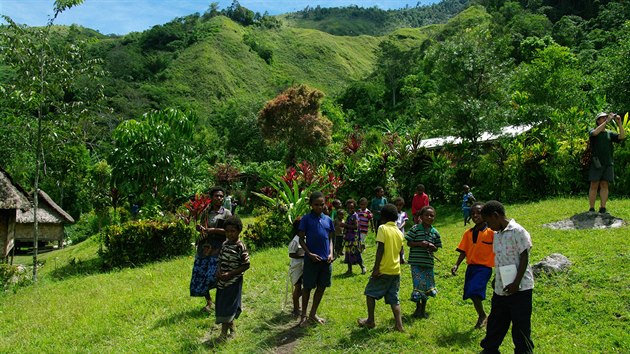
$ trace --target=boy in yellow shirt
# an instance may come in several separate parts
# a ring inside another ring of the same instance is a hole
[[[400,332],[404,332],[401,314],[399,296],[398,296],[400,285],[400,254],[404,239],[403,235],[396,225],[398,214],[396,206],[392,204],[386,204],[381,210],[381,219],[382,223],[379,227],[376,238],[377,246],[375,264],[371,276],[364,292],[366,299],[368,313],[368,317],[364,319],[359,319],[358,323],[360,327],[375,328],[375,316],[374,316],[376,300],[385,297],[385,303],[391,306],[396,324],[394,329]]]

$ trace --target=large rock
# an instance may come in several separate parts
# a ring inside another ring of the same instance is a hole
[[[536,276],[542,273],[551,274],[567,271],[571,264],[568,258],[563,255],[558,253],[554,253],[546,257],[539,262],[533,265],[533,271]]]
[[[583,212],[575,215],[570,218],[552,223],[543,224],[544,227],[563,230],[582,229],[592,229],[615,228],[620,227],[625,225],[625,221],[623,219],[617,218],[608,213]]]

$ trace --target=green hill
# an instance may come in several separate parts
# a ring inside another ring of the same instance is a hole
[[[169,65],[162,74],[165,80],[153,85],[164,90],[166,101],[175,104],[183,101],[190,102],[202,115],[209,113],[217,102],[230,99],[260,102],[271,98],[291,84],[304,83],[330,93],[340,90],[349,82],[360,79],[372,72],[375,59],[375,50],[380,42],[379,38],[366,36],[356,37],[339,37],[313,30],[292,28],[272,29],[262,30],[243,27],[224,17],[217,17],[210,20],[215,30],[211,35],[181,52]],[[268,53],[271,57],[266,60],[260,53]]]
[[[364,35],[372,35],[376,36],[385,35],[400,28],[416,28],[433,24],[444,23],[465,9],[469,4],[470,0],[445,0],[434,4],[421,6],[419,2],[416,6],[393,10],[383,10],[376,7],[365,8],[354,5],[345,7],[325,8],[319,6],[306,8],[300,11],[279,16],[291,26],[303,28],[310,28],[337,35],[347,35],[351,36]]]
[[[190,29],[175,32],[169,41],[156,43],[151,32],[165,29],[155,28],[141,34],[134,33],[121,38],[108,39],[96,45],[95,51],[106,58],[106,66],[113,74],[107,90],[117,111],[133,115],[152,107],[175,106],[193,108],[202,116],[209,114],[218,102],[232,100],[261,104],[292,84],[303,83],[317,88],[329,94],[340,91],[350,82],[361,79],[373,71],[376,55],[375,50],[382,39],[369,36],[348,37],[336,36],[315,30],[286,27],[271,29],[252,26],[245,27],[223,16],[217,16],[206,21],[198,20]]]

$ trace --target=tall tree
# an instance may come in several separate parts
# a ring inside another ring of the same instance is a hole
[[[156,204],[160,207],[171,207],[177,200],[190,192],[198,154],[193,147],[194,128],[198,118],[190,112],[183,112],[173,109],[159,111],[153,111],[144,115],[141,120],[128,120],[121,123],[114,131],[112,135],[115,147],[109,161],[112,168],[112,178],[115,185],[122,192],[123,196],[133,195],[140,202],[146,204]]]
[[[300,85],[286,90],[273,99],[267,102],[263,109],[258,113],[258,124],[265,138],[276,143],[283,142],[288,146],[287,162],[292,165],[296,164],[298,152],[315,147],[324,147],[330,144],[332,132],[332,124],[328,118],[321,115],[320,107],[324,94],[320,91],[304,85]]]
[[[504,118],[504,111],[509,102],[505,85],[506,73],[510,66],[510,62],[486,26],[482,25],[477,27],[468,29],[459,35],[451,38],[432,48],[426,58],[425,64],[436,87],[436,94],[430,102],[433,112],[433,124],[443,132],[453,134],[461,138],[466,143],[474,145],[484,131],[499,129]]]
[[[79,45],[75,43],[61,43],[55,40],[53,25],[58,15],[68,9],[81,4],[84,0],[55,0],[54,5],[54,13],[43,28],[28,28],[18,25],[10,17],[2,16],[8,25],[2,36],[2,60],[10,68],[9,83],[0,88],[8,107],[3,107],[3,115],[19,116],[18,122],[24,123],[23,130],[28,133],[32,125],[36,127],[33,134],[35,142],[31,144],[35,163],[35,170],[33,174],[34,224],[33,280],[37,282],[39,229],[37,213],[39,204],[38,190],[45,152],[49,147],[42,143],[58,133],[72,131],[73,123],[86,118],[90,105],[102,95],[100,84],[89,84],[99,81],[94,79],[102,74],[98,69],[98,60],[86,60]]]

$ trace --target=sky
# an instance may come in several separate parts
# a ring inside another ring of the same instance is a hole
[[[85,0],[81,5],[67,10],[60,14],[54,24],[67,25],[75,24],[97,30],[103,34],[126,34],[130,32],[147,30],[156,25],[167,23],[177,17],[181,17],[198,12],[202,14],[207,10],[212,2],[219,2],[219,9],[224,9],[231,4],[233,0]],[[301,10],[307,6],[336,7],[355,5],[366,7],[376,6],[382,9],[396,9],[411,6],[432,4],[440,0],[331,0],[327,1],[317,0],[277,0],[273,1],[251,0],[239,0],[240,4],[249,9],[262,14],[266,11],[270,14],[274,15]],[[54,0],[0,0],[0,15],[8,16],[17,23],[32,26],[44,26],[53,14],[53,8]],[[0,23],[6,23],[3,19]]]

